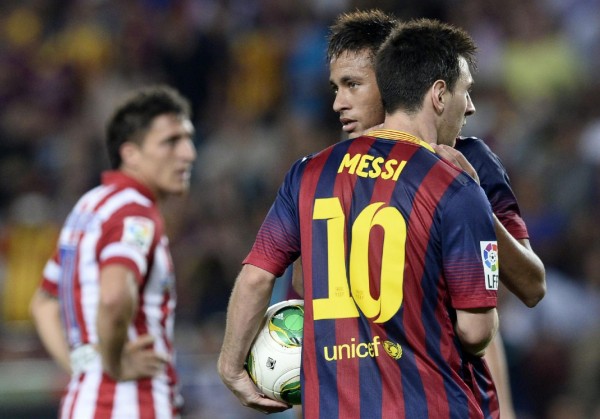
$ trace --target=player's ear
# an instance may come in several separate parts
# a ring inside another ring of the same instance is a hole
[[[139,156],[139,149],[138,145],[132,142],[127,141],[122,144],[120,148],[120,152],[122,161],[122,165],[129,166],[135,166],[137,159],[138,154]]]
[[[447,85],[445,81],[440,79],[435,81],[430,91],[432,104],[437,114],[443,113],[445,105],[445,99],[446,99],[445,95],[447,91]]]

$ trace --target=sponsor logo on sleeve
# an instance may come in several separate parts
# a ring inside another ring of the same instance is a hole
[[[487,290],[497,290],[499,283],[499,270],[498,249],[496,241],[481,241],[480,243],[481,253],[483,264],[485,279],[485,286]]]
[[[154,225],[153,221],[144,217],[133,216],[124,218],[124,224],[123,235],[121,241],[141,249],[143,253],[147,253],[152,243],[154,234]]]

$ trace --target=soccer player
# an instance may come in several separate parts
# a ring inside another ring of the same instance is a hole
[[[228,308],[225,336],[218,364],[220,376],[242,404],[264,412],[282,411],[290,406],[262,397],[244,369],[244,360],[267,307],[275,279],[300,255],[303,264],[305,311],[302,371],[303,415],[309,418],[437,418],[446,417],[481,418],[485,416],[463,370],[466,355],[481,356],[497,330],[497,248],[491,209],[482,190],[470,176],[437,155],[430,143],[453,145],[465,121],[475,110],[469,95],[475,44],[463,30],[431,20],[419,20],[397,27],[378,54],[377,77],[386,113],[383,128],[339,143],[295,163],[289,171],[246,259],[234,286]]]
[[[330,82],[335,93],[334,110],[339,113],[343,130],[352,138],[381,123],[384,118],[383,106],[376,82],[374,61],[377,50],[398,22],[394,17],[377,10],[353,12],[341,15],[330,28],[328,55],[330,66]],[[492,206],[496,231],[502,262],[501,281],[528,306],[534,307],[545,295],[545,276],[543,264],[530,247],[526,225],[520,215],[518,203],[511,189],[506,171],[500,160],[481,139],[459,137],[454,147],[468,158],[467,163],[461,154],[455,153],[451,149],[439,150],[440,154],[458,164],[479,180]],[[505,356],[501,338],[498,333],[485,355],[498,391],[501,415],[507,419],[516,417],[512,404]],[[492,414],[498,402],[490,388],[490,383],[487,367],[478,360],[474,360],[475,373],[477,377],[473,382],[479,389],[483,406]]]
[[[33,318],[41,340],[51,355],[72,377],[61,403],[60,417],[81,419],[99,417],[123,418],[176,417],[181,404],[174,364],[173,332],[175,301],[175,280],[171,256],[158,203],[169,195],[185,193],[188,189],[192,164],[196,157],[189,104],[177,91],[165,86],[154,86],[136,92],[115,111],[107,126],[107,145],[112,171],[103,172],[101,184],[83,195],[73,208],[62,229],[55,254],[45,267],[42,282],[31,303]]]

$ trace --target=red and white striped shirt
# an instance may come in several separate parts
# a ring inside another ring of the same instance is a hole
[[[141,335],[149,333],[155,337],[154,350],[169,354],[174,361],[173,333],[176,298],[174,272],[163,220],[152,193],[137,181],[117,171],[103,173],[102,184],[83,195],[70,213],[61,231],[56,253],[44,269],[42,288],[59,299],[63,324],[70,345],[73,374],[61,404],[60,418],[170,418],[175,416],[182,400],[177,390],[177,380],[174,364],[169,364],[165,371],[154,377],[136,381],[116,382],[103,372],[100,357],[92,347],[98,343],[96,324],[100,285],[100,272],[103,267],[115,263],[127,266],[135,273],[139,295],[139,308],[128,331],[129,340],[134,340]]]

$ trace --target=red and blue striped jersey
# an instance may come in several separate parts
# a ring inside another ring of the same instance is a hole
[[[495,306],[498,281],[497,250],[491,208],[481,188],[466,174],[436,155],[428,144],[410,135],[396,131],[378,130],[358,138],[337,143],[319,153],[296,162],[288,173],[244,263],[256,265],[278,276],[301,254],[304,278],[305,318],[302,364],[302,390],[303,412],[306,418],[485,418],[471,385],[471,366],[454,330],[457,309],[470,309]]]
[[[529,235],[526,225],[521,216],[519,205],[512,189],[507,171],[499,158],[481,139],[474,137],[458,137],[454,147],[461,152],[473,166],[478,173],[480,184],[486,195],[496,216],[511,235],[517,239],[528,239]],[[472,361],[472,369],[473,377],[472,381],[473,387],[480,400],[480,404],[485,412],[489,412],[485,417],[496,418],[499,414],[499,403],[489,369],[483,359],[477,358]]]
[[[498,156],[487,146],[483,140],[475,137],[459,137],[456,141],[455,148],[463,154],[476,170],[482,187],[492,207],[493,211],[506,229],[516,239],[529,239],[528,231],[525,223],[521,216],[519,205],[512,189],[507,171]]]

